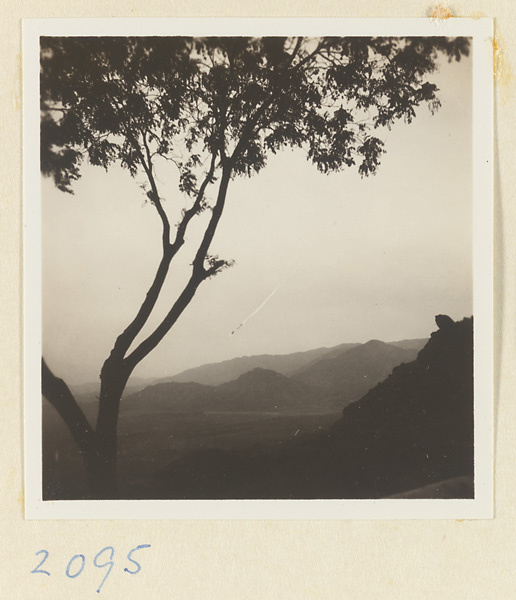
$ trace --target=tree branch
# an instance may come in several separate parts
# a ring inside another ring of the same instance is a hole
[[[158,345],[175,323],[193,297],[202,279],[192,274],[182,293],[175,302],[172,308],[157,328],[128,356],[124,360],[125,365],[131,371]]]
[[[152,159],[149,147],[146,138],[145,132],[142,132],[143,142],[145,147],[147,158],[147,164],[140,147],[138,143],[135,143],[135,148],[139,156],[142,165],[145,171],[151,187],[151,201],[155,207],[162,221],[163,227],[162,242],[164,253],[170,244],[170,223],[161,203],[155,180],[153,174]]]
[[[198,287],[203,280],[216,273],[217,269],[205,269],[204,264],[224,208],[226,195],[231,172],[231,168],[224,164],[222,179],[220,184],[218,197],[209,222],[193,262],[193,270],[191,278],[163,321],[124,361],[131,370],[146,356],[155,348],[172,327],[193,297]],[[200,209],[205,189],[213,175],[217,151],[212,154],[210,170],[202,184],[195,202],[185,214],[178,228],[175,241],[172,245],[174,255],[184,243],[184,236],[189,222]],[[258,108],[248,122],[232,154],[231,161],[235,159],[247,142],[255,127],[267,109],[276,100],[273,95]],[[296,70],[317,55],[325,45],[322,41],[314,51],[297,64],[292,70]],[[150,152],[144,135],[144,142],[147,154],[147,160],[150,165]],[[142,163],[151,179],[152,173],[142,156]],[[295,54],[299,50],[301,43],[299,38],[296,43]]]
[[[184,243],[187,228],[191,220],[201,209],[206,188],[212,179],[215,170],[216,152],[212,157],[210,168],[201,185],[195,201],[189,210],[185,212],[182,220],[178,226],[174,242],[166,245],[154,279],[138,312],[132,321],[118,337],[111,352],[109,357],[117,357],[122,360],[130,346],[147,321],[154,308],[160,294],[172,260]]]
[[[227,164],[223,166],[223,171],[216,203],[213,209],[211,218],[205,231],[204,235],[193,262],[194,274],[197,273],[200,277],[205,278],[207,274],[204,268],[204,263],[221,217],[223,212],[230,177],[232,168]]]
[[[204,268],[204,262],[224,208],[226,195],[231,173],[231,166],[224,165],[217,200],[207,227],[193,262],[192,274],[183,291],[177,299],[169,312],[158,326],[123,362],[130,371],[155,348],[170,330],[192,299],[202,281],[213,274]]]
[[[314,51],[306,56],[292,67],[291,71],[295,71],[299,70],[302,66],[308,62],[313,58],[319,54],[322,49],[326,46],[328,42],[322,39],[318,44]]]
[[[303,39],[303,37],[299,36],[297,36],[296,41],[296,43],[292,53],[288,61],[287,65],[289,68],[292,64],[294,60],[297,55],[302,43]]]
[[[171,246],[174,255],[184,243],[186,230],[190,221],[195,215],[199,213],[203,205],[204,195],[206,188],[213,178],[217,155],[217,150],[211,154],[212,156],[209,170],[200,187],[194,203],[184,214],[182,220],[178,226],[175,239]]]

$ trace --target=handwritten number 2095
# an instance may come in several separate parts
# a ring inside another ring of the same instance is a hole
[[[114,558],[115,550],[113,546],[108,546],[99,551],[93,560],[94,566],[98,568],[108,568],[96,592],[100,593],[101,589],[112,570],[114,566]],[[65,571],[66,576],[72,579],[76,578],[83,572],[86,562],[85,556],[81,554],[77,554],[70,559]],[[150,544],[144,544],[131,549],[127,555],[127,559],[135,566],[130,569],[125,567],[123,571],[133,575],[141,572],[141,565],[133,558],[133,554],[139,550],[150,547]],[[43,558],[40,562],[31,572],[33,574],[42,574],[50,576],[50,572],[41,568],[49,556],[49,552],[44,549],[36,552],[36,556],[43,554]]]

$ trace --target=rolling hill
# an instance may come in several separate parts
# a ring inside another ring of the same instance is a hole
[[[310,386],[287,377],[272,370],[256,368],[251,371],[245,373],[235,380],[221,385],[217,387],[214,394],[216,399],[214,405],[219,405],[221,410],[241,411],[239,410],[264,411],[293,410],[302,412],[311,411],[318,412],[318,403],[321,399],[321,393]]]
[[[344,344],[329,351],[330,358],[318,357],[289,377],[275,370],[255,367],[241,374],[234,379],[215,386],[191,382],[168,381],[154,384],[126,397],[123,401],[123,411],[129,410],[134,413],[140,410],[142,414],[179,413],[225,411],[231,412],[290,411],[319,413],[340,411],[347,405],[359,398],[388,375],[394,367],[415,358],[418,350],[401,348],[375,340],[359,345]],[[218,370],[210,371],[212,365],[206,365],[207,371],[198,370],[202,378],[210,372],[215,380],[223,378],[236,368],[237,371],[260,357],[246,357],[251,362],[245,362],[243,358],[216,364]],[[289,365],[298,364],[299,356],[283,355],[279,357],[281,369],[287,365],[284,359],[294,357]],[[267,363],[273,363],[274,355],[267,355]]]
[[[337,358],[349,350],[364,344],[356,343],[343,343],[332,347],[322,347],[306,351],[287,354],[265,354],[239,357],[232,359],[214,363],[210,363],[186,370],[174,376],[159,378],[155,383],[174,381],[175,382],[194,382],[209,385],[217,386],[236,379],[241,375],[256,368],[272,370],[286,376],[293,376],[306,368],[314,366],[321,361]],[[415,352],[414,356],[426,343],[428,339],[407,339],[388,343],[401,349],[410,350]]]
[[[257,412],[261,411],[334,412],[342,410],[345,406],[359,398],[388,375],[395,367],[416,357],[417,351],[400,348],[373,340],[365,344],[341,351],[332,358],[319,360],[298,372],[292,377],[288,377],[271,369],[255,368],[242,374],[234,380],[214,386],[190,382],[166,382],[155,384],[127,397],[123,402],[123,410],[140,411],[145,414],[204,412],[208,411]]]
[[[144,414],[154,414],[204,412],[279,412],[283,411],[310,412],[321,411],[317,403],[321,398],[321,393],[308,385],[296,381],[269,369],[255,368],[234,380],[216,387],[193,383],[168,382],[152,385],[137,393],[130,396],[123,401],[123,411],[129,413],[140,412]]]

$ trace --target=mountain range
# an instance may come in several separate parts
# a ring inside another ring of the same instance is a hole
[[[395,366],[416,358],[418,344],[413,341],[407,344],[408,348],[400,347],[374,340],[363,344],[343,344],[322,354],[320,349],[309,352],[283,356],[265,355],[253,357],[245,357],[197,368],[180,374],[179,379],[188,381],[169,381],[156,383],[124,398],[124,410],[139,410],[147,414],[164,412],[177,413],[216,411],[247,411],[256,412],[271,411],[322,412],[339,411],[346,405],[356,400],[389,374]],[[194,377],[203,381],[225,381],[216,386],[190,380]],[[231,374],[238,373],[244,366],[251,368],[229,381],[224,380]],[[252,366],[258,364],[274,365],[276,369]],[[291,373],[289,377],[277,369]]]
[[[435,318],[439,329],[427,340],[405,340],[389,343],[372,340],[364,344],[348,344],[291,355],[245,357],[192,369],[176,377],[192,381],[138,381],[127,389],[121,405],[119,425],[119,469],[121,498],[294,498],[473,497],[473,413],[472,318],[455,323],[442,315]],[[81,457],[69,433],[50,403],[43,403],[43,493],[45,500],[87,498],[89,491],[83,475]],[[91,392],[77,398],[89,420],[94,423],[98,404]]]
[[[415,359],[417,352],[417,348],[402,348],[376,340],[372,340],[364,344],[356,346],[349,350],[336,354],[332,352],[329,357],[324,357],[298,371],[293,377],[297,381],[310,385],[331,394],[344,394],[348,401],[357,400],[372,387],[389,375],[393,368],[404,362],[409,362]]]
[[[306,351],[280,355],[274,354],[265,354],[239,357],[215,363],[210,363],[183,371],[172,377],[163,378],[158,381],[193,382],[216,386],[236,379],[243,374],[257,368],[271,370],[289,377],[306,366],[331,353],[341,353],[360,344],[353,343],[344,343],[337,346],[328,348],[322,347]]]
[[[256,368],[268,369],[289,377],[301,372],[305,368],[311,365],[315,365],[318,361],[334,358],[342,355],[348,350],[364,344],[354,343],[344,343],[331,347],[322,347],[306,351],[280,355],[274,354],[265,354],[239,357],[232,359],[203,365],[183,371],[176,375],[159,379],[154,383],[171,381],[178,382],[193,382],[216,386],[234,380],[243,374]],[[405,349],[419,351],[428,339],[410,339],[387,343],[390,345]]]
[[[300,439],[292,438],[278,445],[240,451],[206,448],[179,458],[155,476],[152,498],[349,498],[420,497],[473,498],[473,333],[472,318],[456,322],[439,320],[439,327],[414,361],[397,366],[386,379],[376,385],[359,400],[346,406],[339,420],[315,434]]]

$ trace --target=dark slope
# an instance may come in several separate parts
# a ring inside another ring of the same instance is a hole
[[[473,476],[473,329],[472,318],[456,323],[451,322],[434,333],[415,361],[396,368],[388,378],[365,395],[360,401],[350,405],[343,412],[343,418],[331,429],[328,447],[329,452],[357,465],[348,471],[357,487],[361,487],[367,496],[381,497],[458,476]]]
[[[455,477],[473,477],[473,373],[472,318],[457,323],[438,321],[441,327],[431,338],[416,360],[398,367],[388,378],[366,394],[363,398],[344,409],[342,419],[321,434],[267,448],[239,453],[209,449],[188,455],[173,463],[157,477],[150,497],[191,498],[380,498],[402,493]],[[457,497],[470,497],[471,487],[457,488]]]

